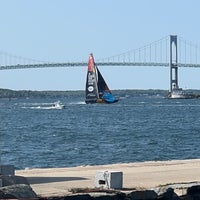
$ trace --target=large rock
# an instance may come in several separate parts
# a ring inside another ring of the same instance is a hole
[[[195,200],[200,200],[200,185],[195,185],[197,186],[193,186],[187,189],[187,196],[188,196]]]
[[[157,199],[158,196],[155,191],[151,190],[144,190],[140,191],[134,191],[129,194],[128,194],[126,199],[135,200],[148,200],[146,199],[150,200],[154,200]]]
[[[175,193],[173,188],[162,188],[163,193],[159,195],[158,199],[161,200],[180,200],[180,197]]]
[[[0,178],[2,183],[2,187],[7,186],[18,184],[24,184],[29,185],[29,184],[26,178],[21,176],[7,176],[4,175],[0,176]]]
[[[29,185],[21,184],[17,184],[15,185],[7,186],[0,188],[0,199],[7,199],[11,198],[14,199],[26,198],[31,199],[32,197],[32,199],[37,197],[36,193],[35,193]]]
[[[117,193],[115,192],[111,193],[113,192],[107,193],[100,193],[96,192],[98,193],[89,193],[89,194],[93,200],[124,200],[126,196],[124,193],[117,192]]]
[[[16,197],[10,194],[5,193],[1,191],[0,192],[0,199],[16,199]]]
[[[64,196],[54,197],[56,196],[50,197],[43,197],[36,199],[39,200],[95,200],[88,194],[80,194],[78,195],[72,195]]]

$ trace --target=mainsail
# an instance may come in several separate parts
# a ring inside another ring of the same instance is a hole
[[[107,85],[104,79],[96,65],[94,61],[93,53],[89,55],[88,67],[86,85],[86,98],[85,102],[88,103],[113,103],[119,101],[115,99]]]
[[[86,94],[86,98],[85,102],[88,103],[95,103],[99,98],[97,82],[97,78],[95,66],[94,59],[92,54],[90,54],[88,64],[87,76],[86,85],[86,90],[85,88]]]

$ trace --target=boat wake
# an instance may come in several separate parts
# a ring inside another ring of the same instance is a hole
[[[77,102],[72,102],[68,104],[70,105],[82,105],[86,104],[85,101],[79,101]]]
[[[29,104],[29,106],[24,106],[21,108],[36,109],[50,110],[55,109],[64,109],[65,107],[65,105],[64,105],[59,101],[52,103],[37,103]]]

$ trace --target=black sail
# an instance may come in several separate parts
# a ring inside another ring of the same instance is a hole
[[[98,68],[96,66],[97,72],[98,78],[97,76],[98,81],[97,79],[98,87],[99,97],[102,98],[102,97],[105,92],[110,93],[111,93],[105,81]]]

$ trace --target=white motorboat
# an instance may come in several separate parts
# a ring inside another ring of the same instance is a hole
[[[183,88],[176,88],[178,89],[173,89],[169,95],[169,98],[175,99],[179,99],[184,98],[186,97],[182,89]]]
[[[52,106],[52,108],[57,109],[64,109],[66,107],[59,101],[55,102]]]
[[[183,88],[174,88],[170,93],[169,91],[168,98],[173,99],[189,99],[198,98],[198,97],[197,95],[185,93],[182,89]]]

